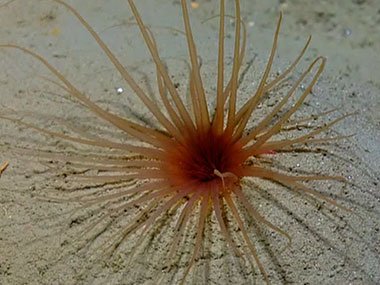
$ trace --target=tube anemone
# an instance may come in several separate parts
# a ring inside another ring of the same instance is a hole
[[[323,175],[307,176],[281,172],[271,166],[262,164],[265,155],[270,154],[275,158],[278,152],[291,149],[294,145],[320,143],[344,138],[315,138],[349,115],[345,115],[326,125],[318,127],[299,137],[290,139],[277,139],[276,135],[286,132],[286,127],[293,126],[288,121],[303,103],[323,71],[326,61],[325,57],[317,57],[298,78],[285,95],[266,116],[262,117],[253,128],[248,125],[259,103],[267,93],[279,85],[296,67],[310,44],[311,36],[300,53],[287,70],[273,79],[269,77],[276,51],[282,17],[280,12],[268,61],[253,96],[238,109],[239,75],[243,62],[246,44],[246,27],[241,19],[239,1],[235,0],[235,31],[232,72],[225,81],[224,52],[224,38],[225,14],[224,1],[220,0],[219,23],[219,39],[217,63],[217,88],[215,94],[206,94],[202,79],[197,49],[192,33],[186,0],[181,0],[181,4],[191,69],[189,83],[191,106],[187,106],[181,98],[160,56],[153,33],[144,23],[132,0],[127,0],[156,68],[157,90],[162,102],[155,102],[147,95],[96,32],[76,10],[62,0],[51,0],[66,7],[89,32],[122,77],[160,125],[159,130],[140,125],[116,115],[92,102],[62,74],[41,56],[30,50],[20,46],[9,44],[0,47],[19,50],[33,57],[45,66],[57,79],[56,85],[93,112],[97,116],[124,132],[126,136],[140,140],[141,145],[122,143],[105,139],[74,136],[56,132],[5,115],[1,117],[48,135],[80,144],[125,152],[130,158],[118,157],[110,158],[94,155],[91,159],[80,153],[70,156],[48,154],[47,158],[70,163],[78,168],[102,171],[102,175],[74,174],[70,176],[84,183],[96,181],[104,185],[127,182],[128,186],[104,193],[98,191],[86,192],[75,198],[55,199],[66,202],[71,201],[97,207],[101,212],[88,230],[96,239],[111,225],[115,225],[125,216],[128,209],[137,206],[142,206],[141,212],[133,218],[129,225],[119,231],[111,237],[105,251],[114,253],[132,233],[140,232],[136,247],[140,245],[154,227],[159,217],[171,210],[179,211],[179,216],[173,229],[174,237],[168,248],[168,256],[164,263],[169,269],[186,230],[190,230],[189,224],[190,218],[197,217],[195,239],[191,257],[182,275],[181,284],[185,282],[187,276],[200,254],[208,218],[213,214],[218,223],[221,235],[236,255],[255,262],[267,284],[270,280],[260,259],[260,255],[250,237],[238,207],[244,208],[251,218],[283,236],[287,241],[287,247],[291,246],[292,239],[286,232],[262,216],[248,201],[249,189],[243,188],[243,179],[255,177],[281,184],[293,190],[322,200],[343,210],[353,213],[350,209],[323,195],[306,184],[310,180],[336,180],[345,182],[344,177]],[[225,216],[227,210],[240,230],[239,234],[246,246],[239,249],[236,241],[237,237],[230,233]],[[215,111],[211,112],[208,106],[208,97],[216,98]],[[96,226],[103,220],[110,220],[100,231]],[[296,100],[296,92],[302,84],[306,86]],[[285,106],[291,100],[296,101],[290,108]],[[305,118],[298,121],[305,122],[313,118]]]

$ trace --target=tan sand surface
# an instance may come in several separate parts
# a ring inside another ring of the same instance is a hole
[[[317,146],[323,150],[316,153],[299,153],[281,154],[278,167],[300,173],[320,173],[345,176],[349,182],[346,188],[339,182],[310,183],[315,189],[334,198],[360,215],[362,219],[311,199],[306,200],[299,195],[271,183],[254,180],[245,182],[245,191],[251,192],[250,202],[266,218],[287,231],[293,240],[293,247],[280,253],[286,242],[283,237],[251,221],[247,223],[250,235],[257,246],[260,256],[273,284],[380,284],[380,57],[380,4],[378,0],[302,1],[277,1],[241,0],[243,18],[247,24],[248,44],[243,68],[245,75],[240,90],[240,104],[253,94],[269,53],[279,10],[284,12],[278,51],[272,73],[284,71],[302,48],[309,34],[314,37],[304,60],[288,82],[293,82],[306,65],[318,55],[326,56],[328,63],[325,72],[305,104],[296,114],[297,119],[338,107],[337,112],[326,117],[325,122],[351,112],[358,113],[333,127],[326,136],[356,134],[348,139]],[[0,120],[0,165],[7,161],[9,165],[0,178],[0,284],[154,284],[162,272],[163,284],[178,284],[191,253],[193,233],[189,232],[179,254],[177,266],[168,273],[162,269],[162,261],[172,237],[169,230],[175,223],[175,217],[167,217],[154,239],[148,241],[130,264],[127,259],[138,236],[133,234],[110,261],[99,250],[113,231],[93,241],[86,241],[89,221],[98,213],[72,202],[58,203],[41,199],[39,195],[57,195],[78,185],[61,174],[70,172],[70,166],[36,157],[50,151],[63,153],[110,154],[105,150],[85,147],[47,136],[9,121]],[[0,43],[15,43],[34,50],[50,62],[94,102],[136,122],[153,127],[157,124],[116,72],[90,35],[66,9],[48,0],[34,1],[19,0],[0,9]],[[40,63],[20,52],[0,48],[0,114],[10,115],[13,109],[22,112],[17,117],[55,131],[69,133],[71,126],[80,127],[90,134],[123,142],[127,139],[124,135],[99,119],[45,78],[55,79]],[[70,2],[100,34],[130,73],[150,96],[157,98],[154,67],[136,26],[128,25],[133,19],[126,0],[78,0]],[[183,30],[179,0],[135,0],[143,18],[155,33],[161,54],[179,90],[186,95],[189,71],[185,37],[173,28]],[[203,255],[187,278],[187,284],[264,284],[261,274],[232,254],[219,234],[216,219],[212,216],[206,235]],[[193,29],[199,52],[206,89],[211,96],[215,93],[218,20],[203,21],[218,14],[218,0],[197,0],[199,7],[191,11]],[[233,20],[228,19],[226,27],[227,66],[232,64]],[[263,102],[257,116],[279,100],[281,90]],[[230,15],[234,13],[232,1],[228,1],[227,10]],[[125,225],[131,216],[126,214]]]

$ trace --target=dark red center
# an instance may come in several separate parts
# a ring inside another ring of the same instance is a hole
[[[217,135],[211,130],[206,133],[200,134],[188,140],[185,145],[179,145],[171,151],[170,164],[171,172],[174,177],[183,180],[192,181],[207,182],[219,177],[215,173],[215,169],[220,173],[230,172],[238,176],[238,169],[241,162],[239,159],[241,149],[237,144],[232,142],[230,137],[227,137],[225,134]]]

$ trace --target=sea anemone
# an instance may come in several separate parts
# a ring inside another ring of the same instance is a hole
[[[84,185],[94,181],[103,185],[128,183],[104,193],[90,187],[79,187],[72,197],[65,198],[44,197],[50,200],[81,203],[83,207],[96,207],[100,213],[85,231],[92,232],[92,240],[97,238],[127,215],[130,208],[139,207],[141,211],[130,220],[129,224],[112,235],[104,247],[104,252],[113,254],[132,233],[140,233],[135,249],[148,237],[160,216],[171,211],[179,213],[173,230],[174,236],[169,246],[165,266],[170,269],[184,233],[191,230],[188,222],[196,215],[195,237],[191,257],[182,276],[182,285],[200,254],[208,219],[211,215],[216,219],[222,236],[237,256],[255,262],[266,282],[270,281],[247,229],[241,213],[243,208],[257,224],[263,224],[284,237],[289,248],[292,240],[288,233],[262,216],[249,202],[249,190],[244,185],[245,180],[254,177],[273,182],[306,196],[311,196],[348,212],[352,211],[310,187],[306,182],[318,180],[336,180],[346,182],[341,176],[291,174],[276,168],[273,162],[278,154],[284,151],[289,152],[303,144],[312,144],[342,139],[342,137],[315,138],[349,115],[342,116],[322,126],[316,127],[297,137],[288,138],[281,136],[296,127],[302,128],[302,124],[325,115],[333,110],[310,117],[289,121],[303,103],[323,71],[326,61],[325,57],[318,57],[312,61],[287,92],[267,114],[256,122],[251,122],[253,114],[265,96],[280,85],[294,69],[301,59],[310,43],[310,36],[303,49],[287,70],[271,79],[271,70],[276,51],[282,15],[279,16],[272,47],[266,67],[254,93],[242,106],[238,108],[239,75],[243,62],[246,44],[246,29],[240,15],[239,0],[235,0],[235,33],[232,70],[229,79],[225,80],[225,15],[224,1],[220,0],[216,94],[206,94],[202,79],[197,49],[193,38],[186,1],[181,0],[184,24],[190,62],[189,89],[191,104],[187,106],[177,90],[158,51],[158,47],[151,29],[145,25],[132,0],[127,0],[156,68],[157,87],[161,102],[155,102],[150,98],[95,31],[78,12],[64,1],[54,0],[71,11],[89,32],[130,87],[147,108],[159,124],[160,128],[150,128],[114,114],[91,101],[62,74],[41,56],[30,50],[17,45],[7,44],[0,47],[20,50],[41,62],[60,82],[50,81],[69,94],[102,119],[140,142],[136,144],[93,138],[78,130],[79,137],[49,130],[12,117],[17,111],[9,110],[8,114],[1,117],[49,135],[83,145],[122,151],[129,155],[107,158],[101,155],[94,155],[90,158],[79,153],[74,155],[46,154],[47,159],[63,161],[83,170],[69,175],[68,179],[79,179]],[[232,234],[225,215],[230,215],[241,232]],[[216,98],[215,109],[210,108],[208,97]],[[99,171],[103,174],[89,175],[85,170]],[[238,246],[239,238],[246,246]],[[101,223],[106,223],[100,228],[96,227]]]

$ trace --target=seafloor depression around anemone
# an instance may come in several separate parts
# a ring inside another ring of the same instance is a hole
[[[113,233],[102,248],[105,253],[115,254],[132,233],[140,233],[130,257],[132,261],[134,253],[154,229],[159,218],[166,213],[175,210],[179,213],[173,229],[174,235],[168,246],[167,257],[164,262],[166,270],[171,270],[174,256],[180,251],[181,240],[187,231],[194,230],[193,247],[186,266],[181,269],[180,282],[184,283],[190,271],[199,258],[204,242],[204,234],[208,219],[212,214],[216,219],[221,235],[235,255],[256,265],[267,283],[271,280],[260,259],[260,255],[247,230],[241,209],[246,211],[250,219],[266,226],[287,240],[287,247],[291,246],[291,238],[286,231],[265,218],[251,205],[247,196],[249,189],[243,188],[243,179],[254,177],[273,182],[307,197],[316,198],[343,211],[354,212],[306,184],[311,181],[346,181],[342,176],[319,174],[300,175],[277,168],[273,162],[279,153],[293,151],[298,153],[301,145],[323,143],[343,139],[348,136],[325,137],[321,135],[349,115],[341,116],[325,124],[312,127],[303,124],[332,113],[334,109],[291,121],[292,117],[302,105],[319,78],[325,66],[326,58],[318,57],[310,63],[294,82],[268,112],[251,125],[250,120],[260,103],[268,94],[280,86],[294,70],[310,44],[310,37],[304,47],[286,70],[275,77],[271,76],[272,65],[274,61],[282,18],[280,14],[267,64],[250,98],[239,107],[238,103],[240,75],[244,61],[246,42],[246,26],[241,20],[239,1],[235,1],[235,25],[232,67],[229,74],[225,73],[224,27],[227,16],[224,10],[224,1],[220,1],[216,91],[210,94],[205,90],[196,42],[193,38],[186,1],[181,1],[185,35],[189,57],[189,105],[179,93],[161,56],[152,29],[145,25],[132,0],[128,1],[136,22],[130,25],[138,27],[151,56],[156,72],[155,92],[161,101],[153,101],[92,27],[76,10],[62,1],[52,0],[66,7],[89,32],[121,76],[149,111],[158,126],[154,128],[138,123],[113,113],[95,103],[63,74],[40,55],[28,48],[12,44],[0,45],[4,49],[12,49],[32,57],[45,66],[54,77],[45,80],[55,85],[59,92],[65,92],[100,118],[134,139],[135,143],[105,139],[99,134],[95,137],[62,121],[63,126],[70,128],[73,135],[30,124],[26,118],[30,114],[8,108],[1,117],[17,124],[50,136],[78,144],[124,152],[122,156],[96,154],[89,156],[78,151],[72,154],[39,152],[40,158],[68,164],[79,170],[65,174],[65,179],[72,179],[85,185],[69,193],[40,197],[51,201],[80,203],[84,207],[95,207],[97,216],[92,218],[86,230],[92,242],[120,223],[131,208],[141,207],[139,212],[123,227]],[[95,182],[104,186],[123,185],[104,192],[102,188],[85,186]],[[304,129],[301,135],[286,138],[286,134],[299,128]],[[237,225],[239,232],[234,234],[231,230],[231,224]],[[209,107],[209,97],[215,101],[214,109]],[[227,221],[226,215],[230,215],[233,220]]]

